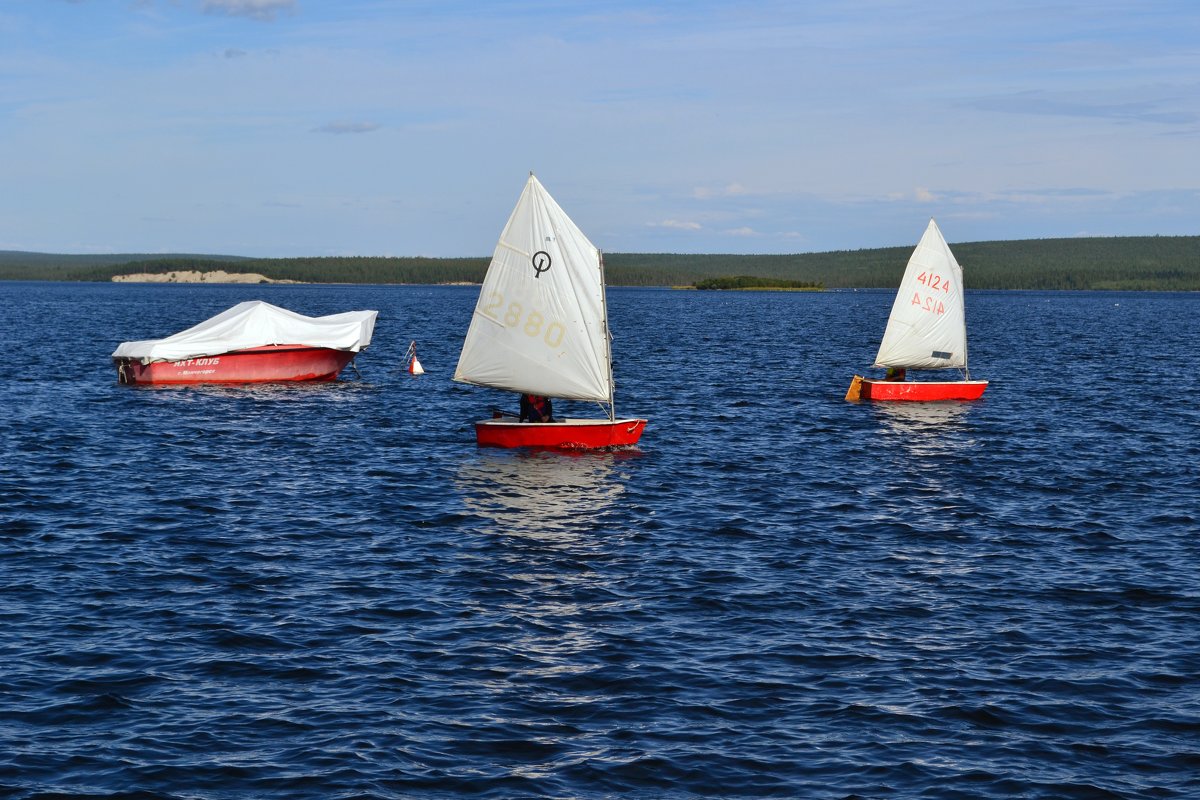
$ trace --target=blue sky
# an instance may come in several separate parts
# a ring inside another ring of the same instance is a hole
[[[1200,233],[1200,3],[1179,2],[872,1],[659,2],[519,0],[27,0],[0,5],[0,248],[54,252],[191,252],[251,255],[489,255],[531,169],[595,243],[609,252],[788,253],[914,245],[932,216],[950,241]]]

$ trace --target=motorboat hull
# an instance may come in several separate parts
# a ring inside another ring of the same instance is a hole
[[[335,380],[342,369],[357,355],[353,351],[297,345],[271,345],[228,352],[223,354],[172,361],[159,361],[143,364],[139,359],[115,358],[119,382],[130,384],[159,384],[168,385],[214,383],[318,382]]]
[[[943,401],[967,401],[980,399],[989,383],[985,380],[941,381],[890,381],[865,378],[855,375],[846,399],[853,400],[896,401],[915,401],[920,402]]]
[[[634,446],[639,440],[648,421],[644,419],[620,419],[613,421],[605,419],[565,419],[559,422],[547,423],[518,422],[512,419],[488,419],[475,423],[477,445],[510,448],[523,447],[553,449],[588,450]]]

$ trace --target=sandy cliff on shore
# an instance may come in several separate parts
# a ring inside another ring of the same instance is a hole
[[[298,283],[291,280],[276,280],[257,273],[232,273],[221,270],[203,272],[187,270],[153,274],[145,273],[112,276],[112,282],[188,283]]]

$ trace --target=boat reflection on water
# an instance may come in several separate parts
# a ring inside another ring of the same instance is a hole
[[[379,387],[365,379],[315,382],[225,384],[221,383],[175,384],[145,384],[132,387],[146,397],[173,403],[186,403],[216,400],[246,401],[253,402],[278,401],[283,402],[319,399],[323,401],[343,402],[351,400],[358,396],[372,393]]]
[[[465,505],[474,513],[494,521],[500,533],[566,543],[582,538],[603,525],[603,514],[617,503],[625,490],[621,462],[641,455],[637,450],[604,452],[591,451],[483,450],[461,464],[456,481]]]
[[[479,566],[463,577],[464,600],[473,625],[495,643],[482,650],[503,659],[493,666],[493,673],[504,672],[506,692],[519,707],[586,709],[623,668],[609,665],[627,660],[605,655],[624,652],[611,631],[621,629],[637,599],[620,590],[621,539],[629,528],[621,522],[628,477],[627,462],[641,454],[636,451],[565,451],[482,448],[462,462],[455,479],[457,492],[476,522],[470,533],[480,556]],[[488,701],[495,720],[503,720],[508,706]]]
[[[877,419],[882,422],[890,441],[897,442],[912,455],[936,455],[953,453],[972,446],[973,441],[968,429],[964,424],[972,407],[970,403],[955,401],[911,403],[904,402],[876,403],[871,407]]]
[[[873,403],[871,409],[880,424],[879,434],[884,443],[886,479],[865,493],[871,525],[890,529],[900,535],[890,555],[906,574],[923,578],[896,592],[893,602],[921,604],[924,581],[934,582],[966,580],[966,576],[979,569],[978,559],[959,545],[981,512],[980,487],[973,477],[973,466],[983,454],[983,445],[970,414],[981,407],[978,403],[959,401]]]

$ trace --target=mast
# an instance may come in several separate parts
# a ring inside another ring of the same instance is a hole
[[[964,352],[963,375],[965,380],[970,380],[970,376],[968,363],[969,359],[969,346],[964,335],[963,348]],[[964,290],[964,326],[965,324],[965,288]]]
[[[615,386],[613,377],[612,354],[611,346],[612,338],[608,323],[606,289],[606,282],[604,270],[603,253],[598,247],[597,252],[599,263],[601,290],[602,318],[606,350],[606,358],[608,374],[609,408],[609,422],[615,421]]]
[[[961,286],[962,296],[963,330],[963,365],[962,370],[964,379],[970,381],[969,364],[969,348],[966,334],[965,303],[965,286],[961,264],[959,264],[959,282]]]

